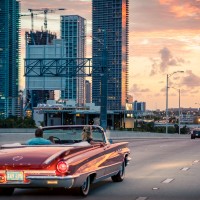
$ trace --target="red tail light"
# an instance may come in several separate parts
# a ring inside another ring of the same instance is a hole
[[[61,161],[57,164],[57,168],[58,172],[62,173],[66,173],[67,172],[69,167],[68,164],[63,161]]]

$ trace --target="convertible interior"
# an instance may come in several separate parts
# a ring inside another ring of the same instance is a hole
[[[52,138],[56,145],[57,144],[76,144],[82,142],[82,135],[83,127],[68,127],[63,128],[59,127],[61,128],[45,129],[43,131],[43,135],[45,139],[47,139]],[[93,128],[92,131],[92,135],[93,141],[98,142],[105,142],[104,134],[103,134],[102,130],[97,128]]]
[[[53,140],[55,144],[54,145],[64,145],[83,146],[90,146],[90,144],[88,142],[84,141],[82,141],[82,137],[83,127],[85,126],[61,126],[55,127],[57,126],[53,127],[47,127],[43,128],[43,136],[45,139],[49,139]],[[101,129],[97,126],[92,126],[92,137],[94,142],[101,142],[106,143],[106,139],[103,130]],[[0,149],[7,148],[23,147],[28,146],[24,143],[14,143],[10,144],[7,144],[1,145]],[[31,145],[34,146],[36,145]]]

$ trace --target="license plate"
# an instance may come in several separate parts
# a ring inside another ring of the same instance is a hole
[[[23,181],[24,177],[23,171],[7,171],[6,175],[7,179],[7,181]]]

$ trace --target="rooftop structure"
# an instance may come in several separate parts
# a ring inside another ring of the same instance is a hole
[[[25,33],[26,41],[26,45],[45,45],[52,44],[54,39],[58,38],[57,37],[55,33],[44,32],[42,31],[29,31],[31,32],[27,32]]]

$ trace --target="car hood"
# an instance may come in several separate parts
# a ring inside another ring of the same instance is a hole
[[[33,169],[40,168],[44,168],[48,165],[54,160],[62,154],[68,154],[70,150],[74,148],[75,147],[46,147],[48,146],[43,147],[37,146],[39,147],[28,147],[18,148],[4,149],[0,151],[0,169],[4,169],[9,167],[18,168],[26,167],[27,168],[35,168]]]

